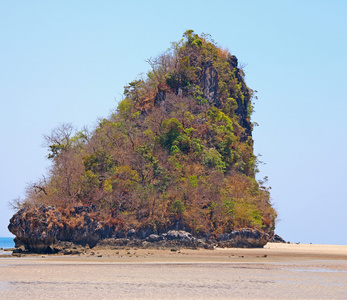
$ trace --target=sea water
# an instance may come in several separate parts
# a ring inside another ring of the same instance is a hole
[[[13,248],[14,248],[15,244],[13,240],[13,237],[0,237],[0,248],[4,249]]]

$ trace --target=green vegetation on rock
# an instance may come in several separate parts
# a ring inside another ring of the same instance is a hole
[[[100,209],[104,220],[113,224],[120,224],[124,230],[149,228],[154,231],[163,232],[169,229],[184,229],[197,236],[216,235],[241,228],[254,228],[273,233],[277,213],[271,205],[269,191],[256,181],[257,159],[253,153],[252,124],[250,119],[253,108],[252,99],[254,92],[245,84],[243,69],[239,68],[237,58],[215,44],[207,34],[199,36],[190,30],[185,32],[181,41],[172,44],[171,48],[157,58],[147,60],[152,68],[145,79],[137,79],[125,86],[123,99],[110,117],[99,122],[97,128],[90,132],[85,130],[75,133],[72,126],[66,123],[45,137],[52,165],[48,178],[30,186],[26,198],[19,206],[42,204],[66,208],[78,205],[94,205]]]

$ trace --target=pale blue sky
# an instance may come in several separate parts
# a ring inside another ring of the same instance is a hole
[[[266,165],[260,166],[261,172],[259,177],[268,176],[272,191],[272,198],[280,218],[276,232],[290,242],[341,244],[347,244],[346,158],[347,136],[345,113],[347,109],[347,17],[347,2],[343,0],[233,1],[69,1],[13,1],[1,0],[0,5],[0,98],[1,105],[0,132],[1,143],[0,154],[2,171],[0,175],[0,236],[11,236],[6,227],[12,214],[7,205],[8,200],[24,195],[26,184],[47,173],[49,162],[45,157],[46,149],[42,148],[42,135],[62,123],[71,122],[78,128],[95,125],[97,118],[108,116],[121,98],[124,85],[149,68],[145,60],[161,53],[169,47],[171,41],[178,41],[186,29],[194,29],[196,33],[209,33],[219,45],[227,48],[246,65],[246,83],[258,93],[253,120],[261,125],[254,130],[255,154],[260,153]]]

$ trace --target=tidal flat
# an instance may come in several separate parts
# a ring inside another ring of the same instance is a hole
[[[0,299],[346,299],[347,291],[347,246],[279,244],[269,243],[264,248],[256,249],[225,248],[212,250],[170,249],[161,250],[153,249],[93,249],[80,256],[34,255],[18,257],[0,257]]]

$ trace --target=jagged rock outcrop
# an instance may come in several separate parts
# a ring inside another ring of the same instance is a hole
[[[147,248],[151,247],[160,248],[180,247],[189,248],[198,248],[213,249],[214,245],[222,247],[263,247],[269,239],[269,235],[258,230],[246,229],[232,231],[231,233],[222,234],[217,238],[213,237],[207,238],[200,238],[194,237],[191,233],[180,230],[170,230],[165,233],[156,233],[151,230],[147,230],[144,228],[138,230],[132,229],[125,232],[107,222],[103,221],[99,211],[94,205],[88,206],[79,206],[71,208],[61,209],[52,206],[39,205],[41,206],[23,208],[16,213],[11,219],[8,228],[16,237],[15,241],[17,252],[46,253],[79,254],[84,252],[85,247],[92,248],[96,246],[101,247],[136,247]]]
[[[276,234],[274,234],[274,235],[269,241],[269,242],[278,243],[286,243],[286,242],[283,238]]]
[[[72,124],[63,124],[45,137],[52,165],[49,174],[49,180],[43,180],[28,187],[27,197],[20,203],[15,203],[21,208],[10,221],[9,230],[16,235],[16,246],[21,247],[22,251],[76,253],[75,249],[110,243],[114,245],[167,247],[171,245],[190,247],[203,247],[213,245],[232,247],[262,247],[273,234],[277,214],[271,203],[269,190],[256,180],[257,159],[253,152],[252,127],[251,119],[253,90],[247,87],[243,70],[236,57],[220,47],[207,35],[200,36],[188,29],[183,35],[184,39],[172,45],[170,49],[149,62],[152,68],[145,77],[133,81],[124,87],[124,97],[113,114],[99,122],[95,130],[74,132]]]
[[[229,247],[250,248],[260,248],[264,246],[268,242],[270,238],[269,234],[263,232],[255,229],[243,229],[239,230],[235,230],[228,234],[221,234],[219,239],[218,246],[223,247]]]
[[[17,247],[23,245],[28,251],[38,253],[48,253],[53,251],[51,246],[59,241],[63,241],[70,242],[84,246],[88,244],[91,247],[95,246],[98,241],[109,232],[109,226],[105,226],[100,223],[100,211],[94,206],[81,206],[72,208],[58,209],[54,206],[49,206],[41,205],[37,207],[23,208],[16,213],[11,219],[8,227],[9,231],[16,236],[15,241]]]

